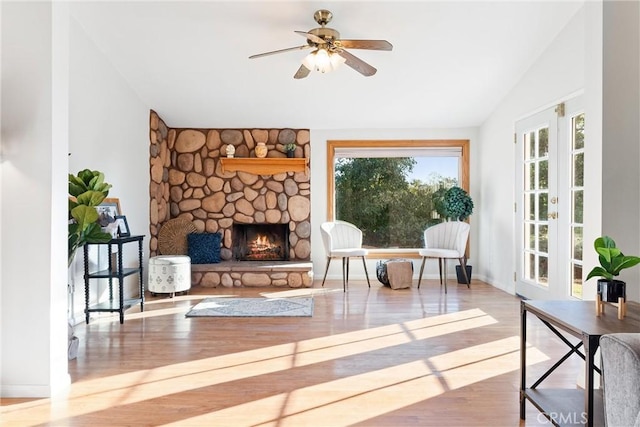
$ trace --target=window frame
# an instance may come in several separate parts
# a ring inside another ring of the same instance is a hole
[[[460,158],[461,164],[459,182],[460,187],[469,193],[469,139],[439,139],[435,140],[327,140],[327,169],[326,173],[327,179],[327,221],[335,221],[335,154],[337,148],[362,149],[362,150],[378,148],[452,148],[459,149],[461,153]],[[405,248],[401,249],[370,249],[368,258],[388,258],[401,256],[411,258],[419,258],[418,248]]]

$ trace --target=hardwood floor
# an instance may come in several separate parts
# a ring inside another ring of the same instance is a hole
[[[269,288],[193,288],[190,294],[170,299],[164,296],[148,297],[143,314],[136,307],[127,311],[124,325],[120,325],[116,315],[105,315],[75,329],[80,341],[79,357],[68,365],[73,384],[67,397],[52,399],[2,399],[0,419],[2,426],[416,426],[537,426],[551,424],[528,402],[526,423],[519,420],[519,299],[478,281],[473,281],[470,289],[453,281],[446,296],[435,281],[427,280],[417,289],[392,290],[373,282],[370,290],[365,282],[351,281],[349,291],[343,294],[341,282],[327,282],[324,287],[296,290]],[[207,296],[283,296],[314,293],[314,317],[284,318],[184,318],[189,308]],[[529,317],[529,376],[544,372],[566,349],[538,320]],[[583,364],[575,355],[540,386],[574,387]]]

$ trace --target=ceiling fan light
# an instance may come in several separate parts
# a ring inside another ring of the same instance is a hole
[[[315,70],[315,64],[316,62],[315,57],[317,50],[310,53],[304,58],[302,62],[305,67],[309,70]]]
[[[344,58],[337,54],[322,48],[318,48],[305,57],[302,62],[305,67],[310,70],[314,70],[323,73],[330,72],[334,70],[347,60]]]
[[[333,66],[329,54],[326,49],[318,49],[315,55],[315,67],[316,71],[323,73],[329,72],[333,70]]]
[[[347,61],[346,60],[346,59],[338,54],[334,52],[333,52],[329,54],[329,55],[332,66],[333,69],[337,69],[340,65]]]

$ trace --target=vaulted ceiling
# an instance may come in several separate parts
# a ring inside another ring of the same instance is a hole
[[[72,16],[144,102],[173,127],[283,127],[321,129],[401,128],[444,128],[477,126],[481,124],[579,9],[583,1],[408,1],[338,1],[328,2],[306,1],[174,1],[71,2]],[[307,79],[295,80],[293,76],[308,51],[295,51],[254,59],[247,58],[252,54],[303,45],[306,40],[293,30],[307,31],[318,26],[312,18],[317,9],[330,9],[334,18],[328,26],[337,29],[346,39],[386,39],[394,45],[392,52],[359,50],[349,51],[379,69],[375,76],[365,77],[346,66],[327,74],[312,73]]]

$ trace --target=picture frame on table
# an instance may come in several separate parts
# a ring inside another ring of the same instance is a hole
[[[118,236],[121,237],[127,237],[131,236],[129,226],[125,215],[118,215],[115,217],[115,221],[117,225]]]
[[[96,207],[97,212],[99,216],[98,221],[99,224],[103,229],[116,221],[116,216],[122,215],[119,199],[117,198],[105,198],[101,204]]]

